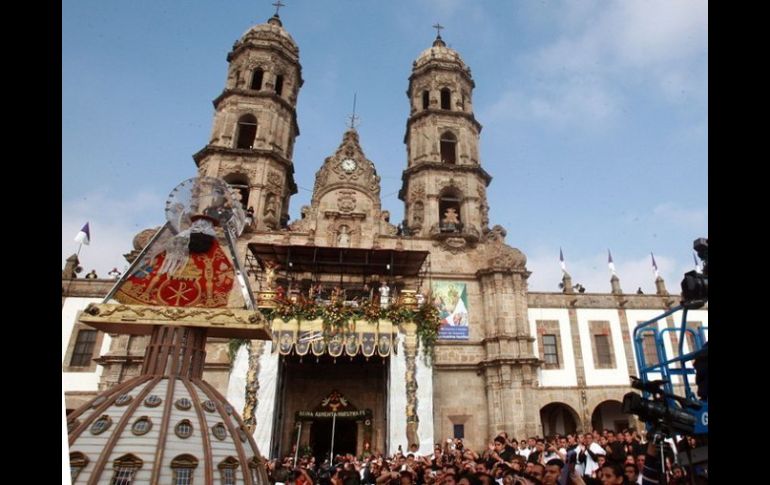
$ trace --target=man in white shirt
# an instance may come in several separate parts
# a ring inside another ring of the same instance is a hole
[[[583,476],[591,476],[595,470],[599,469],[598,458],[599,455],[606,455],[606,451],[597,443],[595,442],[592,433],[585,433],[584,438],[584,443],[578,447],[578,463],[583,463]]]

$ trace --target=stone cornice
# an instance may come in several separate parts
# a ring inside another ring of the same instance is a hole
[[[286,167],[287,171],[287,181],[289,186],[290,194],[296,194],[298,189],[293,177],[294,171],[293,163],[278,152],[273,150],[255,149],[246,149],[232,148],[213,145],[208,145],[193,155],[197,167],[199,168],[204,159],[212,155],[228,155],[237,157],[252,158],[264,157],[270,158]]]
[[[472,113],[461,111],[442,109],[429,108],[417,112],[409,117],[407,121],[406,132],[404,138],[404,143],[409,144],[409,138],[410,128],[413,123],[425,117],[434,115],[464,118],[470,122],[477,130],[478,134],[480,134],[482,130],[482,125],[477,121]]]
[[[398,194],[400,200],[405,201],[405,195],[406,187],[410,177],[423,171],[432,171],[454,173],[471,173],[480,177],[484,182],[487,187],[493,178],[479,165],[464,165],[450,164],[438,162],[423,162],[407,169],[402,172],[402,186]]]
[[[498,357],[490,358],[480,361],[477,365],[480,369],[505,365],[525,365],[538,366],[543,362],[537,358],[520,358]]]
[[[504,333],[499,333],[494,335],[488,336],[482,339],[480,343],[485,344],[490,342],[509,341],[520,341],[533,342],[536,340],[534,337],[527,335],[520,335],[522,334],[515,335]]]
[[[554,293],[528,292],[527,297],[529,308],[621,308],[625,310],[648,309],[659,310],[672,307],[679,304],[680,299],[679,295],[645,295],[627,294],[615,295],[607,293]],[[708,304],[701,309],[708,310]]]
[[[286,61],[296,66],[298,71],[299,87],[304,84],[301,74],[302,68],[299,59],[299,54],[298,49],[290,44],[288,40],[271,39],[263,38],[264,44],[259,44],[237,41],[232,50],[227,54],[226,61],[231,64],[234,59],[245,51],[254,50],[264,50],[271,51],[279,55]],[[284,42],[291,47],[282,46],[278,47],[275,42],[282,43]]]
[[[80,278],[72,279],[62,278],[62,296],[67,297],[90,297],[97,298],[104,297],[115,284],[117,281],[113,279],[88,279]]]
[[[518,267],[496,266],[491,266],[493,267],[483,268],[478,270],[475,274],[476,278],[480,278],[486,276],[493,275],[497,273],[515,273],[524,275],[525,278],[527,278],[532,274],[524,267]]]
[[[424,76],[433,70],[446,71],[459,74],[462,77],[469,83],[473,90],[476,86],[472,78],[470,72],[470,68],[464,67],[456,61],[442,60],[436,59],[413,69],[412,73],[409,78],[409,83],[406,95],[410,98],[414,80],[418,77]]]
[[[260,91],[240,88],[226,88],[219,96],[212,101],[214,108],[218,110],[220,104],[229,98],[236,96],[251,98],[267,98],[279,104],[290,113],[292,120],[292,124],[296,134],[295,136],[299,136],[300,132],[297,120],[296,108],[284,98],[271,91],[261,90]]]

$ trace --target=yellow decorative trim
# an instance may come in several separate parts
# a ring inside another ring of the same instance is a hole
[[[109,332],[142,335],[150,334],[154,326],[169,325],[208,328],[209,337],[231,337],[269,340],[268,322],[259,311],[233,308],[190,308],[119,304],[91,304],[80,315],[79,321],[97,329]]]

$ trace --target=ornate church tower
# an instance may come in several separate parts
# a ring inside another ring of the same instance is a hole
[[[424,50],[414,62],[407,93],[411,107],[404,141],[407,146],[408,165],[402,176],[403,183],[398,197],[405,202],[405,224],[410,234],[442,240],[454,247],[476,244],[488,226],[488,208],[486,200],[486,189],[492,178],[481,167],[478,147],[479,135],[482,127],[474,117],[472,103],[472,90],[475,86],[468,68],[457,52],[447,46],[438,34],[431,48]]]
[[[296,112],[296,103],[299,90],[303,83],[299,61],[299,49],[276,13],[267,23],[253,26],[234,45],[227,57],[229,64],[226,86],[221,94],[213,101],[215,112],[212,132],[209,144],[193,156],[201,176],[220,177],[239,190],[244,208],[254,208],[257,230],[278,229],[288,221],[289,197],[298,191],[293,176],[294,170],[292,160],[295,139],[299,134]]]
[[[291,230],[309,233],[308,243],[332,247],[376,247],[379,235],[396,235],[397,228],[389,223],[389,213],[381,209],[380,190],[380,178],[373,163],[367,159],[359,143],[359,136],[355,129],[351,128],[343,136],[343,140],[334,154],[326,158],[323,164],[317,173],[310,206],[303,206],[302,211],[302,218],[291,225]]]

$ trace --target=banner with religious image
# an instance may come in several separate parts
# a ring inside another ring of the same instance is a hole
[[[438,338],[448,340],[468,340],[469,336],[469,324],[468,307],[467,286],[465,282],[434,281],[432,285],[432,292],[433,304],[437,307],[441,321],[441,325],[438,332]]]

